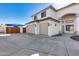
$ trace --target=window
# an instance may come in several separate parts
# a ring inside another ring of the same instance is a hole
[[[66,25],[66,31],[74,31],[74,25]]]
[[[41,15],[42,19],[44,17],[46,17],[46,11],[44,12],[42,12]]]
[[[34,16],[34,20],[38,19],[37,18],[37,16]]]
[[[70,25],[66,25],[66,31],[70,31]]]

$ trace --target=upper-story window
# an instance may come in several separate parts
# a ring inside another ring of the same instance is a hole
[[[46,17],[46,12],[47,11],[41,13],[41,18]]]
[[[37,16],[34,16],[34,20],[37,20]]]

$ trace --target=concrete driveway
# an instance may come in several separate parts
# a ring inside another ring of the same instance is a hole
[[[0,56],[29,56],[37,54],[37,55],[42,56],[79,56],[79,41],[75,41],[69,38],[71,35],[67,34],[63,34],[63,36],[55,37],[50,37],[42,35],[36,35],[28,34],[24,33],[26,34],[16,34],[6,35],[8,36],[4,35],[1,35],[0,38]]]

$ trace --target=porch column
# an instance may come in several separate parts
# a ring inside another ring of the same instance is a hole
[[[6,26],[4,26],[4,32],[6,35]]]
[[[35,33],[36,35],[39,34],[39,23],[37,21],[35,24]]]
[[[79,14],[76,14],[76,23],[75,21],[76,25],[75,23],[76,27],[76,34],[79,35]]]
[[[57,19],[60,21],[59,27],[60,25],[59,29],[61,30],[59,30],[61,34],[62,32],[62,18]]]
[[[20,27],[20,33],[23,33],[23,27]]]
[[[53,28],[52,23],[53,25],[53,21],[48,21],[48,36],[52,36],[53,34],[53,29],[52,31]]]

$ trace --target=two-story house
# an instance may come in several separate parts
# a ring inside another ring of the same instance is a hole
[[[36,34],[42,34],[50,36],[59,34],[60,33],[74,33],[79,34],[79,3],[73,3],[69,5],[59,9],[56,9],[51,5],[44,9],[31,16],[33,20],[33,21],[26,23],[27,27],[27,29],[28,31],[26,32]]]

